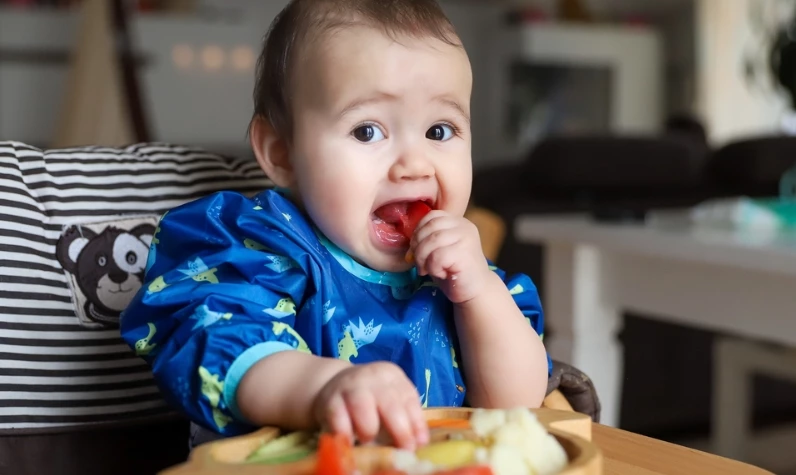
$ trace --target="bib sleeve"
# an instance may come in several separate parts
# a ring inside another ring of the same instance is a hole
[[[236,435],[253,429],[239,413],[236,402],[236,392],[239,382],[250,367],[263,358],[280,351],[319,352],[320,342],[306,339],[294,329],[297,311],[304,302],[309,280],[308,259],[302,264],[286,256],[302,255],[282,252],[292,241],[286,237],[290,224],[279,210],[264,209],[253,201],[235,193],[220,193],[169,211],[161,220],[152,242],[143,286],[121,317],[121,333],[123,338],[151,367],[156,382],[167,401],[195,422],[224,435]]]

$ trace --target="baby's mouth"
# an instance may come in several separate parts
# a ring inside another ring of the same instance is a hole
[[[387,245],[399,247],[406,247],[419,221],[431,208],[427,202],[422,200],[415,201],[402,201],[389,203],[382,206],[375,210],[371,218],[374,224],[376,234],[380,241]]]

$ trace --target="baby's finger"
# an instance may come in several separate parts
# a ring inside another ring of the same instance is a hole
[[[454,275],[458,272],[459,262],[461,259],[461,252],[452,246],[448,246],[435,250],[428,258],[425,264],[428,275],[442,280],[455,279]]]
[[[452,259],[457,251],[452,247],[460,241],[461,236],[455,232],[441,231],[440,232],[430,235],[418,245],[414,252],[420,275],[430,275],[442,279],[448,278],[445,270],[445,265],[450,265]]]
[[[403,404],[392,394],[385,391],[384,396],[380,397],[379,406],[379,413],[384,424],[396,447],[407,450],[415,450],[417,447],[417,442],[406,410]]]
[[[423,413],[420,396],[418,390],[411,380],[405,376],[399,379],[393,387],[392,395],[396,399],[396,403],[401,405],[401,410],[404,411],[408,425],[408,430],[411,434],[412,441],[415,447],[425,445],[429,442],[428,426]]]
[[[353,441],[353,429],[350,415],[343,398],[338,395],[331,398],[321,419],[321,423],[324,429],[335,434],[343,434]]]
[[[410,240],[409,247],[406,257],[407,262],[414,263],[420,275],[425,275],[422,261],[417,260],[416,251],[417,246],[431,233],[442,231],[451,228],[455,226],[455,221],[450,219],[450,215],[442,211],[432,211],[421,220]]]
[[[416,229],[411,239],[411,244],[416,244],[424,240],[429,234],[446,229],[452,228],[456,226],[456,220],[446,213],[441,211],[432,211],[421,220]]]
[[[348,411],[351,416],[354,432],[361,443],[368,443],[374,440],[378,434],[380,422],[379,415],[375,398],[370,391],[362,390],[358,390],[347,394],[345,398]]]
[[[419,446],[423,446],[427,444],[430,438],[428,424],[424,416],[422,406],[420,403],[417,391],[412,390],[405,405],[412,432],[413,431],[416,442]]]

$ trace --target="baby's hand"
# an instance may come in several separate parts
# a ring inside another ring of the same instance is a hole
[[[491,272],[483,253],[477,228],[473,223],[462,217],[456,217],[441,211],[437,210],[431,212],[420,222],[410,243],[410,250],[413,252],[419,275],[429,275],[435,279],[449,300],[455,304],[467,302],[476,296],[485,285]]]
[[[386,362],[378,362],[368,364],[356,365],[339,373],[322,388],[314,403],[314,414],[321,426],[335,433],[341,433],[350,437],[355,436],[362,444],[374,441],[382,427],[388,432],[397,447],[412,450],[427,443],[429,438],[428,427],[423,415],[418,392],[401,368],[394,364]]]

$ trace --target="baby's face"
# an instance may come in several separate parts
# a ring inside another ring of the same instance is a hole
[[[376,218],[376,210],[388,203],[422,200],[439,209],[461,217],[468,204],[472,182],[470,121],[471,69],[465,51],[435,39],[402,37],[396,42],[377,30],[362,25],[335,32],[301,53],[295,77],[292,100],[294,133],[290,153],[298,194],[311,219],[329,239],[361,263],[379,271],[403,271],[411,266],[405,262],[406,240],[396,239],[395,227]]]

